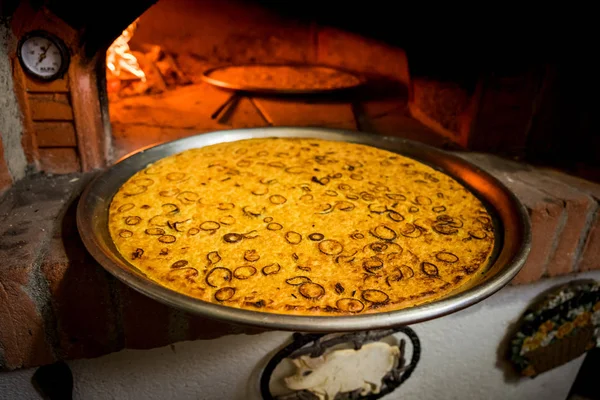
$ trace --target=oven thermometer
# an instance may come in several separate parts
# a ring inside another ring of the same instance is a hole
[[[30,75],[38,79],[48,81],[54,80],[60,78],[66,72],[69,61],[69,53],[63,41],[56,37],[44,31],[37,31],[26,34],[20,41],[17,50],[17,55],[24,70]]]

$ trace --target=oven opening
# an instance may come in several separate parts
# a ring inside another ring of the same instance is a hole
[[[115,41],[105,43],[106,88],[114,160],[141,148],[204,132],[267,126],[305,126],[344,129],[405,138],[444,148],[485,152],[560,167],[589,178],[598,179],[600,169],[593,150],[598,141],[588,128],[579,126],[573,131],[573,121],[589,118],[589,106],[584,103],[576,106],[568,99],[585,99],[581,92],[584,85],[572,83],[586,76],[577,72],[582,64],[552,63],[545,54],[522,54],[517,41],[499,45],[494,43],[484,46],[457,33],[448,32],[449,37],[436,43],[416,35],[413,29],[395,24],[394,18],[369,9],[341,17],[312,1],[305,5],[265,0],[196,1],[184,0],[160,0],[147,8],[147,2],[138,2],[139,11],[120,21],[110,40],[123,32]],[[350,90],[336,90],[345,85],[352,87],[351,77],[340,77],[336,72],[347,72],[364,80],[362,84]],[[576,140],[564,141],[565,129],[578,136]],[[335,69],[325,73],[316,66]]]
[[[459,133],[460,113],[468,109],[469,93],[461,88],[440,88],[453,104],[446,122],[449,128],[433,129],[420,116],[418,108],[409,110],[409,65],[406,50],[353,33],[320,25],[316,22],[287,15],[257,2],[161,0],[133,21],[109,47],[106,56],[106,81],[115,155],[119,158],[139,148],[208,131],[267,126],[311,126],[365,131],[383,135],[404,136],[436,145],[461,141],[443,134],[451,129]],[[423,98],[422,90],[414,93]],[[221,87],[232,85],[236,90]],[[430,91],[439,88],[423,88]]]

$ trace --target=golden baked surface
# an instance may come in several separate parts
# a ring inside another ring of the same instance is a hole
[[[114,242],[125,259],[162,285],[208,302],[274,313],[335,315],[386,311],[409,307],[439,298],[465,283],[485,265],[493,248],[494,234],[490,216],[477,198],[450,177],[412,159],[364,145],[311,139],[251,139],[194,149],[162,159],[136,174],[125,183],[114,197],[109,210],[109,229]]]
[[[249,65],[247,66],[231,66],[215,70],[209,75],[211,78],[239,86],[250,88],[287,90],[323,90],[347,88],[355,86],[359,84],[360,80],[351,74],[331,68],[315,66],[279,66]]]

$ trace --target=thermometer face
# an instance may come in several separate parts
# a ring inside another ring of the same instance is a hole
[[[44,80],[51,80],[56,78],[63,73],[66,68],[67,56],[66,52],[58,39],[51,38],[50,36],[38,34],[33,34],[23,39],[19,48],[19,57],[22,65],[27,73]]]

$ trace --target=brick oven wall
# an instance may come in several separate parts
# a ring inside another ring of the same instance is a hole
[[[46,8],[33,1],[15,1],[16,8],[11,19],[3,21],[3,41],[9,42],[1,55],[3,75],[2,92],[11,96],[2,96],[2,101],[13,101],[3,116],[10,127],[1,126],[8,169],[14,175],[13,163],[29,163],[39,170],[51,173],[64,173],[102,168],[110,163],[112,147],[110,122],[107,117],[101,78],[98,66],[104,62],[104,41],[108,45],[116,28],[124,29],[137,16],[147,8],[149,2],[137,0],[128,5],[130,13],[119,13],[121,20],[112,19],[110,24],[99,25],[74,11],[67,12],[69,7],[60,6],[60,1],[48,2]],[[381,76],[408,84],[408,68],[404,50],[356,35],[308,23],[290,22],[277,14],[270,13],[250,2],[227,2],[207,1],[199,3],[182,0],[164,1],[143,15],[144,23],[135,37],[147,44],[164,41],[166,47],[187,45],[184,49],[212,62],[253,61],[273,62],[298,61],[328,63],[347,67],[356,71]],[[16,57],[16,43],[23,35],[37,29],[45,30],[63,40],[71,52],[71,61],[66,76],[51,82],[40,82],[28,76],[22,69]],[[365,112],[378,115],[374,125],[381,124],[380,114],[403,113],[404,104],[385,104],[373,103],[365,106]],[[325,125],[313,111],[318,105],[293,113],[277,104],[272,113],[300,114],[303,125]],[[352,111],[349,105],[342,115],[353,128]],[[383,121],[390,131],[395,130],[395,121]],[[410,117],[402,115],[391,115],[389,119],[403,120]],[[189,133],[207,131],[188,128]],[[12,148],[14,143],[21,144],[22,149]],[[199,71],[191,71],[194,77],[199,78]],[[211,130],[226,128],[218,125]],[[82,21],[85,26],[74,26]]]
[[[10,49],[15,46],[16,41],[9,27],[9,22],[5,17],[0,17],[0,193],[15,181],[24,177],[27,165],[27,161],[21,144],[21,140],[23,132],[21,116],[21,112],[17,100],[14,89],[11,62],[8,56]]]

